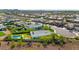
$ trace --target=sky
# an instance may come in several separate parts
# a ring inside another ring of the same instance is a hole
[[[79,1],[77,0],[0,0],[0,9],[18,9],[31,10],[66,10],[64,9],[69,10],[79,10],[78,4],[79,6]]]

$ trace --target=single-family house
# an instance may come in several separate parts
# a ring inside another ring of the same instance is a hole
[[[40,23],[36,23],[38,24],[33,24],[27,25],[28,28],[37,29],[43,28],[41,27],[44,26]]]
[[[37,38],[41,36],[44,36],[52,34],[53,33],[47,30],[39,30],[37,31],[31,31],[30,34],[32,37],[33,38]]]
[[[5,31],[6,30],[6,26],[5,26],[2,24],[0,24],[0,31]]]

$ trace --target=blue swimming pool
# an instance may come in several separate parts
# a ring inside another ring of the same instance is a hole
[[[21,36],[17,35],[12,35],[11,38],[14,39],[21,39]]]

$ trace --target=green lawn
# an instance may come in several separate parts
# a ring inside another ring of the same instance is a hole
[[[0,36],[4,36],[6,34],[4,32],[0,32]]]
[[[22,34],[23,39],[32,39],[32,37],[26,33],[27,34]]]

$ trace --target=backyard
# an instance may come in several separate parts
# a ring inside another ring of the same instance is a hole
[[[4,32],[0,32],[0,36],[4,36],[6,34]]]
[[[13,41],[18,43],[21,42],[19,43],[24,42],[22,43],[26,42],[27,43],[26,41],[31,42],[29,41],[33,42],[37,42],[41,43],[44,47],[49,46],[47,45],[52,44],[63,45],[64,43],[63,36],[59,35],[54,32],[54,29],[51,29],[49,25],[44,24],[42,27],[34,26],[30,28],[27,27],[22,25],[18,25],[13,23],[12,24],[8,24],[6,25],[8,29],[11,33],[12,34],[8,35],[9,36],[5,39],[8,41],[12,41],[11,42]],[[0,35],[0,36],[5,35],[2,31]],[[12,44],[11,48],[12,46],[12,48],[15,47],[15,43],[14,45]],[[31,26],[32,26],[32,25],[31,24]],[[34,27],[34,28],[33,29],[33,27]],[[36,28],[35,29],[35,27],[36,27]],[[37,29],[38,28],[40,29]],[[29,44],[30,44],[30,43],[29,42]]]

